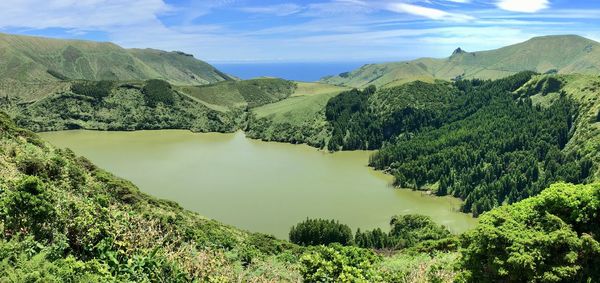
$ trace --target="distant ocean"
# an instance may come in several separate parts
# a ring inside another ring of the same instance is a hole
[[[316,81],[325,76],[331,75],[335,75],[353,70],[365,64],[360,62],[338,63],[329,63],[317,62],[315,63],[240,63],[212,64],[218,69],[228,74],[233,75],[242,79],[249,79],[259,77],[276,77],[291,80],[311,82]]]

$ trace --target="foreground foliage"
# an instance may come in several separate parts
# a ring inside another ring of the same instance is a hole
[[[477,227],[464,235],[464,247],[462,254],[461,265],[465,270],[461,275],[460,280],[472,282],[598,282],[600,278],[600,226],[600,185],[581,185],[555,184],[539,195],[509,206],[501,207],[483,215]]]

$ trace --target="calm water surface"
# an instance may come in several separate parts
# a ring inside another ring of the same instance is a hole
[[[397,214],[416,213],[428,215],[454,232],[461,232],[473,226],[477,220],[456,211],[461,203],[457,199],[432,197],[408,190],[398,190],[390,187],[391,177],[367,167],[369,152],[340,152],[332,154],[303,145],[264,142],[248,139],[240,132],[233,134],[197,134],[186,131],[171,130],[127,132],[71,131],[43,133],[43,137],[59,147],[67,147],[88,158],[101,167],[132,181],[143,191],[157,197],[176,201],[186,208],[222,222],[252,231],[272,234],[285,239],[290,227],[307,217],[333,218],[349,225],[353,228],[370,229],[378,227],[388,230],[388,222],[391,216]]]

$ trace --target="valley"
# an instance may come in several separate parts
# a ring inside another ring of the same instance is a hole
[[[469,52],[459,48],[449,57],[370,65],[311,83],[266,77],[239,80],[186,53],[144,49],[126,49],[111,43],[62,40],[0,34],[0,52],[10,60],[0,62],[0,230],[0,281],[9,277],[23,281],[31,275],[40,281],[79,281],[320,282],[445,282],[598,281],[600,250],[598,242],[600,157],[600,83],[597,55],[600,43],[574,35],[538,37],[496,50]]]

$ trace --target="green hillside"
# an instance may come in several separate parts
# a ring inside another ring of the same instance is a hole
[[[348,88],[318,83],[310,83],[298,82],[295,92],[288,98],[281,101],[252,109],[251,114],[246,129],[246,135],[250,137],[267,141],[277,141],[297,143],[306,143],[313,146],[320,147],[324,146],[329,136],[329,128],[324,115],[325,106],[330,99]]]
[[[220,110],[225,110],[233,108],[252,108],[279,101],[288,97],[294,93],[296,89],[296,83],[286,80],[271,78],[263,78],[240,81],[229,81],[200,86],[181,86],[177,87],[178,90],[200,101],[204,102],[207,106]]]
[[[0,34],[0,56],[4,60],[0,61],[0,84],[45,83],[66,80],[135,80],[162,79],[176,85],[187,84],[204,84],[233,79],[208,64],[182,52],[170,52],[148,49],[125,49],[112,43],[56,39],[4,34]],[[10,93],[15,96],[20,93]]]
[[[322,82],[339,85],[363,88],[370,84],[380,87],[392,86],[415,80],[419,80],[431,82],[435,79],[451,80],[457,78],[467,78],[496,79],[527,70],[542,73],[550,73],[569,74],[573,73],[596,74],[600,71],[600,43],[576,35],[564,35],[562,36],[551,36],[537,37],[521,43],[494,50],[473,52],[468,52],[458,48],[450,57],[441,59],[424,58],[411,61],[379,64],[370,64],[347,73],[323,78]]]
[[[167,82],[159,80],[130,82],[95,81],[74,81],[61,83],[59,91],[49,94],[40,99],[32,101],[24,101],[19,98],[0,99],[0,109],[6,112],[21,126],[34,131],[51,131],[71,129],[116,130],[169,129],[187,129],[198,132],[230,132],[239,128],[240,118],[237,110],[217,111],[190,97],[177,91]]]

